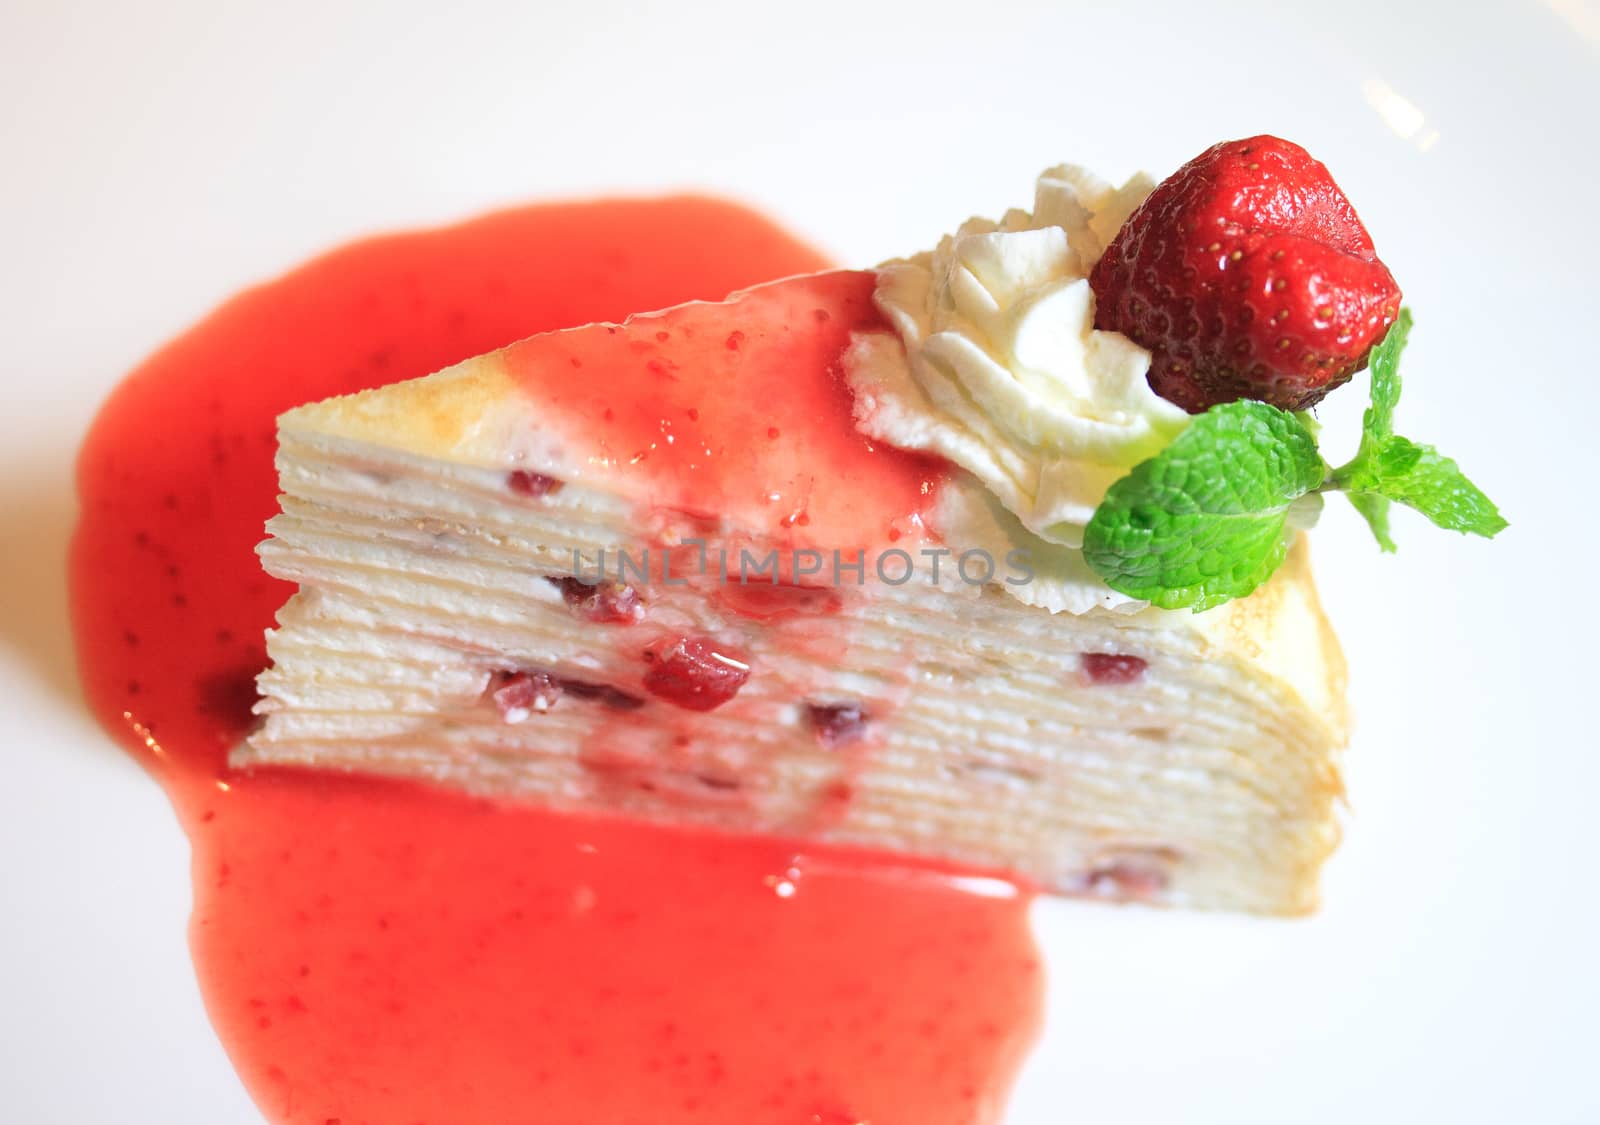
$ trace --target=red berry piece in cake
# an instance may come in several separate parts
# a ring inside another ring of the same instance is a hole
[[[651,665],[644,678],[644,687],[652,695],[676,706],[693,711],[710,711],[730,701],[749,679],[750,665],[727,648],[705,637],[680,637],[661,647],[647,651],[645,655]]]
[[[643,604],[637,591],[632,585],[609,582],[588,584],[573,575],[550,579],[560,590],[567,606],[590,621],[606,624],[634,624],[643,617]]]
[[[1137,656],[1119,654],[1087,653],[1082,655],[1082,666],[1085,677],[1090,683],[1098,685],[1121,685],[1135,683],[1142,679],[1148,666],[1147,661]]]
[[[1120,901],[1143,902],[1158,898],[1170,887],[1174,870],[1182,860],[1182,852],[1169,846],[1156,845],[1121,848],[1096,858],[1083,880],[1083,893]]]
[[[544,474],[522,470],[514,470],[507,475],[507,484],[511,491],[521,496],[537,499],[556,494],[565,486],[562,480]]]
[[[806,722],[816,734],[819,741],[828,748],[836,748],[858,741],[865,735],[868,719],[864,709],[857,703],[834,703],[830,704],[808,703],[804,706]]]
[[[1126,901],[1145,901],[1155,897],[1167,888],[1169,879],[1165,871],[1153,866],[1124,861],[1118,861],[1095,867],[1086,878],[1086,893]]]
[[[1257,399],[1288,410],[1306,409],[1352,377],[1398,315],[1402,294],[1349,201],[1322,164],[1297,145],[1270,135],[1214,145],[1159,185],[1125,223],[1095,267],[1089,280],[1096,299],[1095,327],[1124,334],[1153,353],[1149,379],[1156,392],[1193,413],[1240,398]]]
[[[836,590],[790,584],[777,585],[730,583],[718,588],[717,597],[721,605],[742,617],[761,622],[770,622],[835,614],[842,608],[843,600]]]
[[[558,683],[566,693],[577,699],[594,701],[612,710],[621,711],[636,710],[644,706],[645,700],[611,685],[573,679],[562,679]]]
[[[562,687],[559,681],[547,672],[495,672],[491,678],[488,691],[504,722],[514,724],[523,722],[534,714],[547,712],[562,695]]]

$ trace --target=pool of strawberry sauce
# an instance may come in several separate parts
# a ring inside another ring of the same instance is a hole
[[[311,772],[229,770],[226,755],[250,723],[254,676],[265,663],[263,632],[291,588],[262,574],[252,551],[275,507],[274,416],[298,403],[420,375],[530,334],[724,293],[769,278],[824,268],[823,258],[756,214],[722,202],[687,198],[524,207],[447,228],[359,241],[232,299],[132,372],[101,410],[79,457],[81,520],[70,557],[74,623],[86,693],[99,719],[165,788],[192,845],[191,951],[209,1015],[243,1081],[268,1120],[316,1125],[473,1125],[477,1123],[907,1125],[994,1122],[1039,1021],[1042,971],[1026,922],[1029,893],[974,894],[947,871],[849,851],[558,813],[405,784]]]

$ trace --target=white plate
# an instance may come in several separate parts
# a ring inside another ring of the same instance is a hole
[[[4,925],[0,933],[0,1117],[33,1125],[126,1120],[203,1123],[256,1120],[201,1012],[185,947],[186,847],[159,791],[81,713],[65,635],[61,562],[72,513],[70,458],[95,406],[126,368],[229,292],[356,234],[589,189],[709,187],[764,205],[853,264],[919,248],[969,214],[1027,202],[1035,171],[1068,158],[1120,176],[1141,165],[1161,174],[1217,139],[1268,130],[1302,141],[1336,170],[1419,313],[1401,427],[1454,453],[1498,499],[1514,525],[1497,543],[1467,542],[1401,518],[1399,556],[1381,558],[1358,523],[1335,503],[1317,538],[1320,578],[1350,656],[1360,726],[1348,761],[1353,813],[1317,919],[1292,924],[1047,903],[1037,917],[1052,973],[1049,1027],[1015,1096],[1013,1122],[1572,1121],[1600,1116],[1591,1067],[1596,1006],[1593,794],[1600,790],[1600,746],[1593,732],[1595,507],[1596,142],[1600,16],[1593,1],[1263,4],[807,4],[504,4],[69,4],[32,0],[0,13],[0,283],[7,410],[0,412],[0,735],[7,774],[0,795]],[[1349,426],[1359,391],[1329,416]]]

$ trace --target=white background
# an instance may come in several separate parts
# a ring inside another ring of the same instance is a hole
[[[1593,0],[1131,4],[611,3],[82,3],[3,0],[0,20],[0,754],[0,1120],[28,1123],[256,1121],[203,1017],[185,947],[187,849],[160,792],[82,713],[65,630],[64,545],[74,514],[69,465],[95,406],[123,371],[233,290],[364,231],[454,219],[498,204],[605,189],[710,188],[761,204],[853,265],[920,248],[967,215],[1027,203],[1036,171],[1066,158],[1121,176],[1141,166],[1162,175],[1215,140],[1269,130],[1303,142],[1335,169],[1418,312],[1400,428],[1455,455],[1500,502],[1514,526],[1495,544],[1465,541],[1400,517],[1400,555],[1381,558],[1357,520],[1335,503],[1316,537],[1320,579],[1351,659],[1359,726],[1349,759],[1348,841],[1327,872],[1323,913],[1299,924],[1047,903],[1037,915],[1052,974],[1049,1028],[1013,1101],[1017,1125],[1084,1122],[1596,1121],[1596,1081],[1596,681],[1596,284],[1600,14]],[[1327,415],[1333,449],[1348,441],[1360,391]]]

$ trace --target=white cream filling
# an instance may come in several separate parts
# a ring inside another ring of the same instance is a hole
[[[1078,614],[1097,608],[1133,609],[1143,604],[1111,591],[1089,570],[1080,553],[1085,527],[1110,486],[1136,464],[1162,450],[1187,424],[1189,415],[1151,390],[1146,379],[1150,354],[1120,334],[1094,330],[1094,301],[1087,277],[1107,245],[1154,184],[1142,173],[1118,189],[1077,167],[1063,165],[1039,176],[1033,213],[1011,210],[998,222],[972,218],[930,252],[880,266],[876,301],[899,337],[862,335],[847,362],[860,430],[891,445],[939,454],[976,479],[957,478],[934,514],[938,533],[953,549],[1026,550],[1035,562],[1036,581],[1005,588],[1030,604]],[[985,490],[1002,511],[985,502]]]

